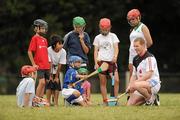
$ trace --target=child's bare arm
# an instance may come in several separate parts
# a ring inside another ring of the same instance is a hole
[[[24,107],[28,107],[29,106],[29,102],[31,93],[25,93],[24,100]]]
[[[86,97],[87,101],[90,101],[90,97],[91,91],[89,87],[87,90],[87,96]]]
[[[28,55],[32,65],[34,66],[32,67],[38,68],[38,65],[36,65],[33,58],[33,54],[32,51],[28,51]]]

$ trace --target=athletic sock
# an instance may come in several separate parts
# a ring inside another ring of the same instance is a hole
[[[77,98],[76,96],[72,94],[72,95],[67,98],[66,101],[70,103],[71,105],[71,101]]]

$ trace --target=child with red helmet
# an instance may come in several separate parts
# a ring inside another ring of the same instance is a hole
[[[35,67],[28,65],[23,65],[21,69],[21,73],[22,77],[24,77],[22,81],[19,84],[16,90],[17,101],[17,105],[20,107],[40,107],[49,106],[49,104],[46,99],[41,98],[37,96],[35,96],[35,82],[37,75],[37,69]]]
[[[131,27],[129,38],[130,40],[129,57],[129,67],[128,65],[130,72],[130,76],[131,76],[133,68],[133,67],[132,63],[133,59],[137,54],[133,46],[133,42],[136,38],[141,37],[145,40],[146,44],[146,47],[149,48],[153,43],[149,30],[147,26],[141,22],[141,14],[139,10],[137,9],[134,9],[130,10],[127,14],[127,20],[129,24]]]
[[[37,71],[35,67],[28,65],[24,65],[21,69],[21,73],[22,77],[24,77],[22,81],[19,84],[16,91],[17,101],[17,105],[20,107],[30,107],[32,106],[32,102],[35,95],[35,87],[36,71]]]
[[[100,73],[99,74],[100,83],[101,93],[103,98],[103,102],[106,106],[108,102],[107,95],[107,87],[106,89],[107,80],[106,75],[110,75],[112,78],[112,73],[114,72],[115,77],[114,93],[115,97],[117,97],[119,89],[119,78],[117,66],[117,61],[119,50],[118,46],[119,42],[119,40],[115,33],[110,32],[111,28],[111,23],[110,19],[106,18],[102,18],[99,23],[100,33],[100,34],[95,37],[93,45],[94,45],[94,53],[95,69],[99,68],[103,62],[105,62],[109,64],[109,67],[107,71]]]

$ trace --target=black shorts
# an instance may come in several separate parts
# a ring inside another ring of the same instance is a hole
[[[37,78],[38,80],[44,78],[46,79],[44,80],[49,80],[49,78],[50,74],[48,69],[46,70],[37,70]]]
[[[51,80],[47,82],[46,83],[46,89],[54,90],[58,90],[61,91],[61,86],[60,79],[58,84],[56,81]],[[55,75],[53,75],[53,80],[55,77]]]

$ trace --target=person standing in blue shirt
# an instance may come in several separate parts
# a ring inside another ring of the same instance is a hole
[[[81,65],[81,67],[87,67],[88,62],[88,58],[87,54],[88,54],[91,48],[90,38],[88,34],[89,33],[84,32],[86,23],[84,19],[85,18],[83,18],[79,16],[73,18],[73,26],[74,30],[71,31],[65,35],[64,40],[64,44],[63,46],[67,52],[67,60],[71,57],[69,56],[73,56],[75,55],[81,57],[83,61]]]
[[[81,82],[80,82],[75,85],[72,84],[74,83],[80,79],[81,79],[87,76],[88,75],[79,75],[77,71],[80,68],[82,60],[79,56],[71,56],[68,61],[70,66],[65,75],[63,87],[62,91],[62,95],[65,99],[66,103],[73,104],[78,104],[82,106],[86,106],[86,104],[83,100],[82,96],[83,92],[84,92],[82,87],[81,86]]]

